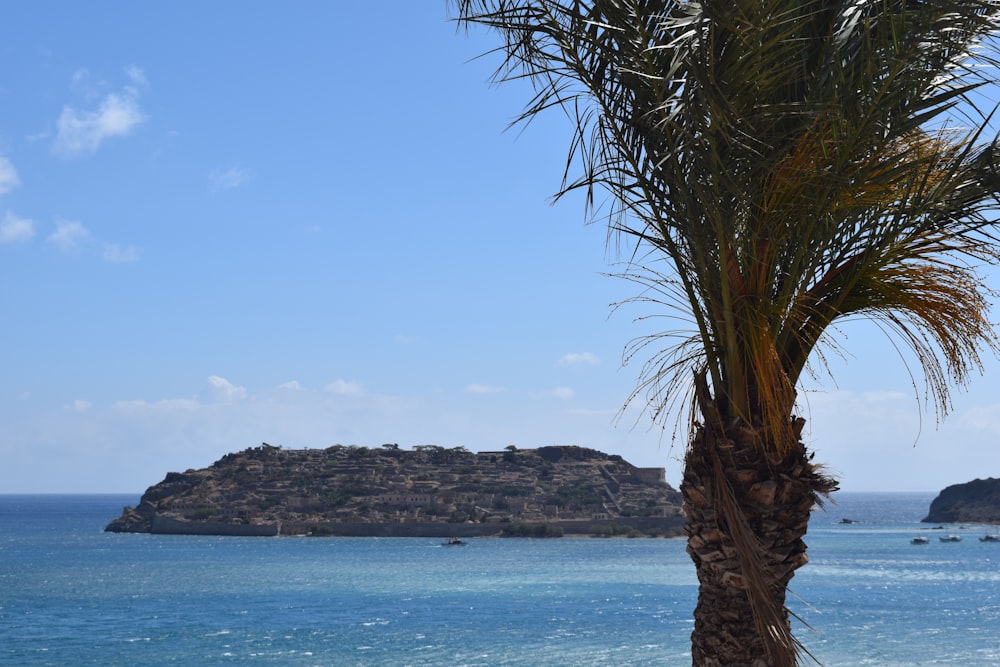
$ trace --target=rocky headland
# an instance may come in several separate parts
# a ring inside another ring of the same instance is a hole
[[[557,446],[474,453],[462,448],[425,446],[406,451],[393,444],[374,448],[338,445],[325,449],[287,450],[266,444],[224,456],[208,468],[171,473],[144,493],[136,507],[128,507],[104,529],[113,532],[236,535],[314,535],[466,537],[480,535],[680,535],[683,523],[680,494],[665,482],[663,468],[638,468],[618,456],[576,446]]]
[[[974,479],[969,482],[946,487],[931,503],[928,515],[921,521],[929,523],[973,523],[1000,524],[1000,478]]]

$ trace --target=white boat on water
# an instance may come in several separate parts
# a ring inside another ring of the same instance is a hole
[[[942,542],[959,542],[962,540],[961,536],[954,534],[944,536],[940,536],[939,539]]]
[[[930,541],[928,537],[922,536],[914,536],[911,540],[911,544],[928,544]]]
[[[978,538],[980,542],[1000,542],[1000,535],[996,534],[987,534],[982,537]]]

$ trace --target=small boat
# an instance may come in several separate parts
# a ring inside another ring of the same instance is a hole
[[[996,534],[987,534],[982,537],[978,538],[980,542],[1000,542],[1000,535]]]
[[[945,536],[940,536],[939,539],[942,542],[960,542],[962,538],[958,535],[952,534]]]
[[[839,523],[842,524],[850,524],[861,523],[857,520],[851,519],[846,517],[841,519]]]
[[[928,537],[922,536],[914,536],[911,540],[911,544],[928,544],[930,541]]]
[[[442,546],[462,546],[466,545],[466,542],[457,537],[448,538],[446,542],[442,543]]]

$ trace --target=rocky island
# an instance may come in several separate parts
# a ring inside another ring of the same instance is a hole
[[[988,478],[945,487],[931,503],[928,515],[921,521],[929,523],[975,523],[1000,524],[1000,479]]]
[[[136,507],[128,507],[106,527],[105,531],[162,534],[467,537],[481,535],[559,536],[565,534],[611,535],[615,534],[680,535],[683,523],[680,494],[666,483],[664,468],[638,468],[618,456],[576,446],[552,446],[521,450],[512,446],[503,451],[473,453],[461,447],[420,446],[408,451],[391,444],[376,448],[338,445],[324,449],[287,450],[267,444],[224,456],[208,468],[168,473],[163,481],[148,488]]]

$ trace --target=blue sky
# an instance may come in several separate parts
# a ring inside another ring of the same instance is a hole
[[[0,492],[140,492],[169,471],[206,466],[226,453],[267,442],[289,448],[433,444],[479,450],[571,443],[620,454],[637,465],[667,467],[668,482],[679,485],[682,449],[634,408],[619,415],[642,361],[622,367],[622,347],[653,324],[634,322],[635,309],[612,314],[611,304],[634,295],[631,284],[604,275],[614,270],[601,225],[586,225],[580,198],[550,203],[560,181],[570,127],[559,112],[521,129],[504,131],[531,93],[524,86],[487,83],[497,58],[473,59],[497,44],[490,33],[458,33],[441,2],[365,3],[23,3],[5,7],[0,52],[6,65],[0,78],[0,362]],[[993,358],[941,427],[921,403],[892,347],[871,327],[848,325],[846,346],[853,356],[831,362],[836,377],[804,391],[808,441],[848,490],[927,490],[1000,472],[994,444],[1000,432],[1000,367]]]

